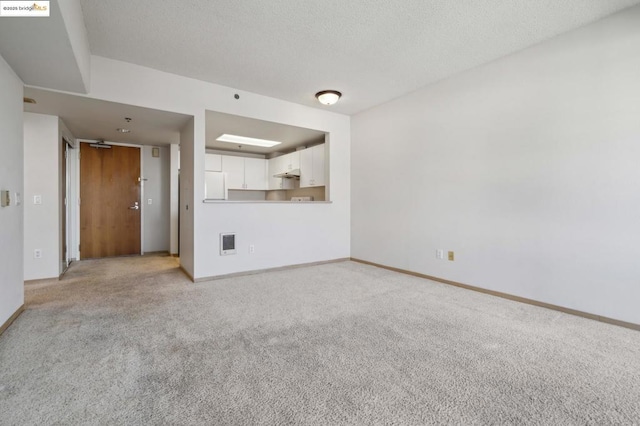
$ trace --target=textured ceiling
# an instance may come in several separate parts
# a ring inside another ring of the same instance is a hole
[[[337,112],[352,114],[392,99],[451,75],[512,53],[640,2],[636,0],[325,0],[226,0],[204,1],[81,0],[92,53],[107,57],[316,107],[325,108],[315,102],[313,94],[321,89],[336,89],[343,92],[344,98],[331,109]]]

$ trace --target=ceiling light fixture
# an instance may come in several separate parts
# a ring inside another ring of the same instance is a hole
[[[131,130],[124,128],[117,128],[116,130],[121,133],[130,133],[131,131]]]
[[[221,142],[236,143],[245,145],[249,145],[263,147],[272,147],[281,144],[281,142],[269,140],[247,137],[235,135],[225,134],[220,135],[216,140]]]
[[[325,105],[333,105],[339,100],[342,95],[339,91],[331,90],[325,90],[318,92],[315,96],[319,102]]]

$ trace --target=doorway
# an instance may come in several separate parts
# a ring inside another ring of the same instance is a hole
[[[80,143],[80,259],[86,259],[141,254],[141,185],[140,148],[116,145]]]

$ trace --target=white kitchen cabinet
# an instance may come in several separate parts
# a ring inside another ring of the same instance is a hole
[[[228,156],[224,155],[222,158],[222,171],[227,173],[227,189],[267,190],[267,177],[266,170],[267,160],[256,158],[249,158],[233,156]]]
[[[320,144],[322,145],[317,145],[311,148],[313,153],[313,169],[312,167],[313,174],[312,181],[313,186],[325,186],[325,144]]]
[[[268,161],[268,190],[274,190],[281,189],[280,187],[282,179],[280,178],[275,178],[274,175],[279,173],[282,166],[283,160],[282,162],[284,156],[277,156],[279,157],[270,158]]]
[[[301,174],[300,181],[300,188],[308,187],[321,186],[325,186],[325,145],[321,144],[299,151],[300,155],[300,170]]]
[[[282,172],[285,172],[300,168],[300,151],[296,151],[282,156],[282,164],[283,168]]]
[[[313,157],[311,148],[299,151],[300,155],[300,171],[301,175],[300,180],[300,188],[308,187],[312,186],[311,181],[312,177],[313,163]]]
[[[227,189],[244,189],[244,157],[228,156],[224,155],[226,156],[222,156],[222,171],[227,173]]]
[[[279,174],[288,171],[287,167],[291,163],[286,154],[281,156],[275,157],[268,160],[268,190],[293,189],[294,187],[294,179],[287,179],[274,177],[275,174]]]
[[[222,171],[222,155],[205,153],[205,171]]]
[[[244,177],[245,189],[256,190],[267,190],[267,160],[256,158],[244,158]]]

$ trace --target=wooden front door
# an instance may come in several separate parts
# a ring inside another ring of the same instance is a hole
[[[87,143],[81,143],[80,176],[80,255],[82,259],[141,254],[141,244],[140,163],[140,149],[115,145],[110,148],[96,148]]]

